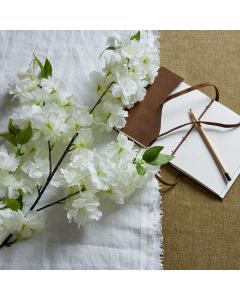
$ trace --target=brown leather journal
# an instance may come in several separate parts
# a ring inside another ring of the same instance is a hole
[[[131,139],[142,147],[146,147],[150,146],[154,139],[159,134],[161,125],[162,104],[169,95],[183,80],[183,78],[171,71],[164,67],[160,67],[158,74],[153,84],[148,86],[146,95],[143,101],[139,102],[132,108],[128,110],[129,115],[126,120],[126,125],[121,131],[128,135],[130,139]]]

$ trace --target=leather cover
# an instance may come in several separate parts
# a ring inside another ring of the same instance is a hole
[[[161,125],[162,105],[171,92],[183,81],[183,78],[164,67],[160,67],[158,74],[153,84],[148,86],[146,95],[143,101],[139,102],[132,108],[128,110],[129,115],[126,120],[126,125],[122,130],[127,136],[138,144],[144,147],[148,147],[154,140],[159,134]]]

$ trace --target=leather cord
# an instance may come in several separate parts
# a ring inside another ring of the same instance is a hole
[[[167,181],[161,177],[160,176],[159,174],[155,174],[155,178],[162,184],[166,186],[171,187],[175,186],[181,179],[182,175],[179,173],[176,178],[175,181],[171,182]]]
[[[215,91],[215,99],[210,102],[210,105],[208,105],[199,118],[200,119],[196,122],[188,122],[177,126],[165,132],[161,133],[156,137],[154,141],[161,137],[162,137],[174,131],[189,125],[193,125],[192,127],[193,129],[195,124],[203,124],[208,125],[225,128],[235,128],[240,126],[240,122],[231,124],[207,121],[202,121],[200,120],[205,113],[211,105],[213,101],[219,101],[219,92],[217,87],[209,82],[205,82],[205,83],[198,84],[176,93],[171,95],[166,98],[164,102],[159,106],[161,106],[165,103],[173,99],[193,91],[196,90],[206,87],[213,87]],[[175,150],[174,153],[176,152]]]
[[[235,123],[229,124],[216,122],[204,121],[198,121],[196,122],[190,122],[182,124],[171,129],[167,131],[160,134],[159,134],[158,138],[162,137],[178,129],[180,129],[184,127],[189,125],[202,124],[214,126],[218,127],[227,128],[235,128],[240,126],[240,121],[239,123]]]
[[[219,101],[219,92],[217,86],[209,82],[203,82],[205,83],[201,83],[194,86],[192,86],[179,92],[173,94],[168,96],[163,102],[160,106],[169,101],[180,96],[196,90],[198,90],[205,87],[213,87],[215,91],[215,101]]]

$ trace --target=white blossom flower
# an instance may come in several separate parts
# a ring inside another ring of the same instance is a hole
[[[14,124],[15,125],[21,129],[22,129],[27,126],[28,123],[32,121],[34,115],[36,114],[40,114],[42,113],[42,109],[41,106],[33,104],[34,105],[21,105],[11,116],[12,119]]]
[[[147,79],[151,85],[154,81],[156,76],[157,76],[160,62],[160,56],[158,52],[156,51],[154,52],[149,49],[149,47],[147,48],[146,46],[142,59],[143,65],[144,71],[145,69]]]
[[[121,160],[121,158],[127,159],[129,161],[133,161],[134,158],[137,152],[137,149],[134,149],[134,143],[128,139],[128,137],[123,133],[119,133],[117,138],[117,142],[111,142],[107,147],[108,151],[114,159],[116,162],[120,160]]]
[[[91,192],[85,191],[73,197],[73,199],[67,200],[65,204],[65,208],[67,211],[67,217],[70,223],[71,222],[73,221],[78,224],[78,228],[83,225],[91,221],[97,221],[101,218],[102,214],[102,213],[98,208],[100,204],[97,197]]]
[[[18,211],[19,218],[21,219],[21,224],[22,226],[21,231],[18,232],[18,235],[19,239],[29,239],[33,234],[33,233],[42,231],[43,227],[44,229],[45,221],[45,217],[42,213],[35,211],[31,211],[26,214],[25,215],[22,211]]]
[[[102,76],[107,77],[109,78],[110,82],[116,81],[116,74],[119,73],[124,73],[128,72],[128,66],[118,57],[111,55],[110,59],[106,59],[105,57],[105,62],[102,72],[103,70],[103,72]]]
[[[70,117],[69,117],[67,121],[69,126],[69,130],[73,133],[78,132],[80,128],[85,127],[90,127],[93,121],[93,116],[89,113],[89,109],[88,108],[81,105],[76,104],[75,106],[71,108],[68,112]]]
[[[107,89],[111,82],[111,78],[107,76],[105,76],[100,72],[92,71],[89,76],[89,82],[87,87],[86,85],[86,89],[88,90],[91,97],[97,101]]]
[[[30,64],[29,67],[26,72],[20,72],[17,74],[17,78],[20,80],[24,80],[27,79],[33,81],[39,81],[40,83],[40,76],[39,78],[40,71],[39,67],[35,59],[33,59]]]
[[[16,170],[19,164],[19,158],[16,157],[15,154],[9,154],[7,150],[4,146],[1,146],[0,149],[0,169],[7,171],[11,171],[12,172]]]
[[[116,49],[118,52],[121,48],[122,49],[128,45],[130,41],[130,34],[128,33],[119,34],[117,33],[113,33],[113,36],[110,36],[107,41],[107,43],[106,43],[108,47],[112,47]]]
[[[128,76],[125,74],[117,74],[116,77],[117,77],[116,84],[113,85],[112,89],[112,93],[115,98],[120,98],[124,105],[128,105],[129,103],[129,97],[133,95],[137,92],[137,85],[135,81],[129,76]]]
[[[49,161],[47,157],[43,158],[40,156],[36,156],[32,159],[34,160],[27,159],[29,160],[25,161],[21,168],[25,173],[29,175],[29,177],[36,179],[46,178],[48,176],[49,172]]]
[[[17,81],[14,89],[10,90],[10,93],[15,95],[14,98],[18,98],[19,99],[21,103],[35,103],[40,100],[44,98],[44,93],[42,89],[40,87],[40,80],[39,75],[40,71],[39,67],[34,59],[31,63],[29,69],[25,72],[18,73],[17,76],[18,80]]]
[[[67,123],[68,115],[64,109],[55,104],[46,104],[46,105],[42,107],[41,112],[37,113],[35,113],[32,117],[32,128],[38,130],[44,135],[46,140],[50,140],[54,142],[61,139],[62,135],[67,132],[68,132],[69,128]]]
[[[0,170],[0,179],[1,177],[0,186],[0,198],[8,197],[9,198],[13,198],[15,199],[19,197],[22,193],[24,194],[32,192],[32,188],[33,188],[31,180],[30,180],[25,177],[23,172],[19,171],[14,173],[10,173],[7,171]]]
[[[117,100],[109,101],[111,100],[106,100],[98,106],[98,107],[95,114],[94,115],[94,119],[95,123],[100,125],[101,124],[106,126],[106,131],[111,131],[113,127],[121,128],[125,126],[126,121],[125,119],[128,115],[127,111],[123,109],[122,105]]]
[[[111,154],[110,156],[105,146],[100,153],[96,153],[95,151],[95,169],[93,173],[91,173],[91,181],[93,185],[93,189],[94,188],[98,191],[104,191],[108,190],[111,183],[115,179],[116,175],[116,171],[115,166],[111,160]]]
[[[19,211],[14,211],[8,208],[6,209],[0,210],[0,243],[1,243],[6,239],[9,234],[11,234],[15,235],[17,239],[26,239],[31,237],[34,232],[37,232],[42,230],[44,226],[44,221],[43,214],[40,213],[35,211],[36,212],[30,212],[25,215],[22,211],[18,210]]]
[[[7,171],[0,170],[0,175],[1,179],[0,186],[0,197],[2,198],[6,197],[11,198],[18,198],[18,197],[20,194],[19,190],[20,190],[22,186],[22,182],[19,182],[15,177],[13,174],[11,174]]]
[[[64,84],[60,81],[50,76],[46,80],[44,77],[41,81],[41,86],[42,88],[46,93],[47,94],[46,103],[55,103],[61,105],[61,106],[70,105],[72,104],[72,94],[66,89]]]
[[[94,140],[93,137],[93,133],[91,128],[81,128],[78,132],[79,134],[77,138],[74,143],[76,149],[77,148],[88,147],[88,148],[92,146]]]
[[[78,149],[74,151],[72,156],[71,157],[71,161],[67,166],[66,168],[61,168],[61,172],[67,183],[70,187],[76,186],[80,189],[85,186],[88,187],[92,185],[91,182],[91,174],[97,173],[96,172],[94,162],[94,156],[93,151],[90,150],[86,148],[81,148],[83,149]]]
[[[122,56],[120,57],[125,57],[127,58],[129,63],[131,64],[133,62],[137,61],[142,57],[144,50],[143,44],[135,40],[127,40],[129,41],[125,43],[124,46],[119,48],[118,53]]]
[[[107,198],[118,204],[124,204],[125,200],[127,200],[130,195],[138,188],[142,187],[143,183],[142,178],[138,175],[134,164],[128,159],[123,159],[114,163],[112,162],[111,157],[107,162],[108,165],[112,165],[114,172],[114,176],[110,177],[111,180],[109,181],[108,188],[100,195],[103,195],[103,198]]]
[[[18,213],[7,208],[8,209],[1,209],[0,212],[0,244],[6,239],[9,234],[12,234],[21,230],[22,226],[20,219],[18,217]]]

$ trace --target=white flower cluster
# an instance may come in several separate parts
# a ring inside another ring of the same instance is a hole
[[[70,93],[66,91],[63,84],[51,76],[46,79],[44,78],[39,78],[39,67],[35,59],[33,60],[28,71],[25,73],[18,74],[18,80],[15,89],[11,91],[20,101],[21,105],[19,109],[10,117],[14,120],[14,124],[20,128],[25,128],[30,121],[34,132],[33,140],[38,140],[42,137],[53,144],[57,142],[68,142],[74,132],[76,133],[79,128],[92,125],[92,117],[89,113],[89,110],[81,104],[79,100],[74,98]]]
[[[94,121],[96,124],[105,126],[109,132],[113,127],[120,128],[124,127],[126,122],[125,118],[129,115],[125,108],[131,108],[135,103],[143,100],[146,94],[146,86],[152,83],[157,75],[159,64],[159,54],[155,47],[150,43],[140,39],[140,31],[138,33],[130,38],[129,34],[119,36],[117,35],[108,39],[106,51],[111,51],[111,58],[105,62],[104,67],[100,73],[95,71],[90,74],[89,88],[90,94],[90,98],[96,102],[103,92],[107,90],[107,92],[104,98],[93,113]]]
[[[95,143],[95,131],[96,125],[102,125],[108,131],[115,127],[120,128],[125,125],[125,119],[128,114],[125,109],[133,106],[137,101],[141,101],[146,93],[146,86],[154,81],[159,65],[159,55],[151,49],[151,45],[141,40],[139,31],[135,36],[126,35],[119,37],[109,38],[106,50],[111,51],[111,57],[106,61],[102,72],[94,72],[90,75],[88,88],[92,103],[98,104],[93,107],[82,105],[81,99],[77,99],[65,89],[64,85],[53,77],[51,63],[46,59],[44,66],[38,58],[34,58],[27,72],[18,74],[18,78],[15,88],[11,91],[15,98],[19,100],[20,104],[9,120],[9,132],[0,135],[7,140],[0,148],[0,245],[10,233],[17,239],[29,238],[33,232],[41,229],[43,222],[43,214],[34,210],[29,211],[29,205],[25,199],[29,195],[35,193],[37,187],[43,186],[51,174],[50,163],[56,165],[64,150],[75,135],[77,136],[68,155],[49,184],[58,187],[64,188],[67,199],[64,203],[68,220],[77,223],[78,227],[92,220],[99,220],[102,215],[100,208],[101,201],[107,199],[121,205],[136,188],[142,187],[146,177],[140,176],[135,161],[139,154],[133,143],[123,134],[119,134],[116,141],[98,148]],[[157,170],[157,166],[144,165],[144,171],[150,176]]]
[[[135,189],[143,186],[147,178],[138,175],[134,162],[138,150],[134,149],[134,143],[130,141],[124,134],[120,133],[117,138],[117,142],[112,142],[98,151],[95,149],[91,150],[87,148],[82,148],[73,152],[70,158],[70,162],[65,168],[61,168],[62,180],[60,180],[62,185],[65,180],[65,186],[70,192],[81,191],[79,193],[65,202],[65,207],[69,221],[73,220],[79,227],[92,220],[99,220],[102,214],[99,208],[100,204],[99,200],[109,200],[119,204],[124,204],[124,201],[133,193]],[[148,166],[149,174],[153,173],[157,171],[157,167],[152,167]]]
[[[18,210],[19,211],[14,211],[8,208],[5,209],[1,209],[0,212],[0,242],[4,241],[8,236],[10,234],[15,235],[16,240],[17,239],[27,239],[31,237],[34,232],[38,232],[41,231],[44,226],[44,217],[39,213],[34,212],[30,212],[25,215],[22,211]]]

